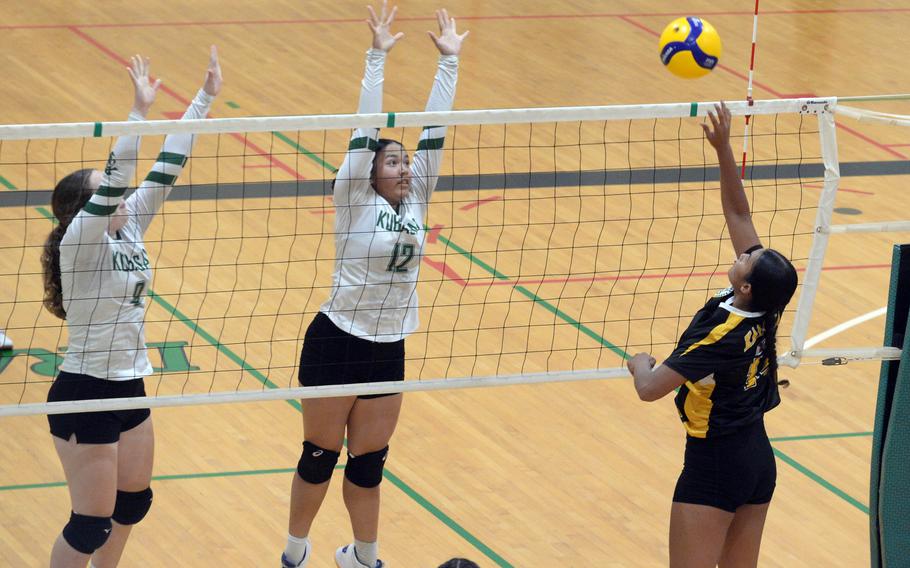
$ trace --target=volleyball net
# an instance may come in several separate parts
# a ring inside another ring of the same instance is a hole
[[[0,353],[0,415],[30,414],[456,388],[627,376],[623,360],[642,350],[659,359],[669,354],[691,317],[713,293],[728,286],[727,271],[734,258],[721,208],[716,157],[698,125],[713,103],[383,114],[0,126],[0,220],[0,325],[15,342],[15,349]],[[148,398],[44,404],[67,345],[66,324],[44,310],[40,255],[55,220],[49,206],[53,184],[67,173],[82,168],[102,168],[117,135],[144,135],[137,172],[140,181],[155,161],[164,133],[194,133],[194,151],[174,190],[144,237],[155,275],[146,302],[145,334],[155,374],[145,379]],[[420,327],[407,341],[406,382],[299,388],[296,379],[304,331],[329,294],[335,262],[332,181],[348,147],[351,127],[380,127],[384,138],[397,139],[412,155],[424,125],[448,126],[439,181],[425,220],[426,242],[418,283]],[[815,353],[803,350],[829,234],[857,230],[831,224],[839,176],[833,99],[790,99],[729,104],[734,115],[751,114],[746,189],[761,242],[789,257],[800,272],[800,288],[777,335],[781,362],[793,366]],[[891,357],[879,347],[852,350],[853,358]]]

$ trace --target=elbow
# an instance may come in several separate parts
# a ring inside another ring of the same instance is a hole
[[[657,400],[663,396],[661,394],[656,392],[651,385],[641,385],[636,382],[636,391],[638,396],[641,401],[648,402],[652,402]]]
[[[648,402],[653,402],[660,399],[663,396],[659,394],[650,389],[638,389],[638,395],[641,401]]]

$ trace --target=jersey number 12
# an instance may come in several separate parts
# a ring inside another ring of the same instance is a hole
[[[414,244],[404,244],[396,243],[393,249],[390,261],[387,268],[387,271],[398,272],[406,272],[409,270],[406,266],[413,257],[414,255]]]

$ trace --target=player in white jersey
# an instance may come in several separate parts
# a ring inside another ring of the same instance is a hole
[[[334,183],[336,261],[331,294],[307,330],[302,351],[299,379],[302,386],[404,380],[404,339],[418,328],[416,286],[424,239],[424,222],[428,205],[438,177],[445,127],[428,127],[423,130],[412,163],[399,142],[378,138],[378,128],[355,129],[346,156]],[[309,529],[323,500],[347,432],[348,452],[343,492],[354,535],[354,543],[337,549],[334,559],[340,568],[378,568],[384,565],[378,557],[379,488],[390,439],[397,423],[403,395],[399,394],[302,400],[305,444],[292,484],[288,542],[282,558],[282,567],[304,567],[310,558]],[[386,54],[403,35],[389,32],[396,10],[387,13],[385,1],[378,16],[369,6],[373,43],[367,55],[358,113],[381,113],[383,72]],[[438,67],[426,111],[446,111],[452,108],[457,77],[458,55],[466,34],[456,33],[455,21],[443,10],[437,12],[440,35],[429,34],[440,53]]]
[[[48,401],[145,396],[143,377],[153,372],[146,351],[144,332],[145,294],[151,285],[151,266],[142,236],[172,188],[189,155],[193,140],[192,134],[167,135],[163,148],[149,174],[129,198],[122,198],[135,172],[139,137],[126,135],[117,139],[104,171],[80,170],[62,178],[52,194],[52,207],[59,224],[48,237],[42,257],[45,281],[45,307],[66,321],[69,338],[63,365],[48,394]],[[70,519],[55,542],[50,559],[50,567],[84,567],[90,558],[93,568],[107,568],[117,566],[132,526],[144,518],[152,503],[151,480],[154,438],[149,409],[53,415],[47,416],[56,449],[62,463],[73,505]],[[149,60],[135,55],[128,70],[136,91],[130,120],[144,120],[161,82],[149,83]],[[205,118],[222,82],[217,53],[213,45],[204,84],[184,114],[185,119]]]

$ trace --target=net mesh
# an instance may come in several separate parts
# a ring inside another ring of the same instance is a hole
[[[464,125],[448,128],[441,175],[425,221],[428,231],[418,286],[420,327],[407,341],[406,378],[432,379],[620,367],[625,357],[643,350],[666,357],[691,318],[710,295],[728,285],[726,271],[734,258],[721,209],[716,159],[695,118],[654,118]],[[304,331],[330,291],[334,261],[332,180],[347,148],[348,130],[198,134],[188,166],[144,238],[155,272],[147,303],[145,332],[156,373],[145,380],[149,396],[245,391],[297,386],[297,365]],[[66,325],[42,308],[41,248],[54,220],[50,210],[50,190],[60,177],[79,168],[102,168],[114,139],[101,137],[0,141],[0,217],[5,228],[0,238],[0,323],[17,347],[0,355],[0,406],[43,401],[66,347]],[[812,116],[790,113],[753,116],[746,188],[760,238],[804,269],[809,255],[823,173],[818,121]],[[144,137],[137,173],[144,177],[158,152],[161,136]],[[381,133],[414,151],[419,128],[390,128]],[[779,345],[785,344],[794,302],[779,332]]]

